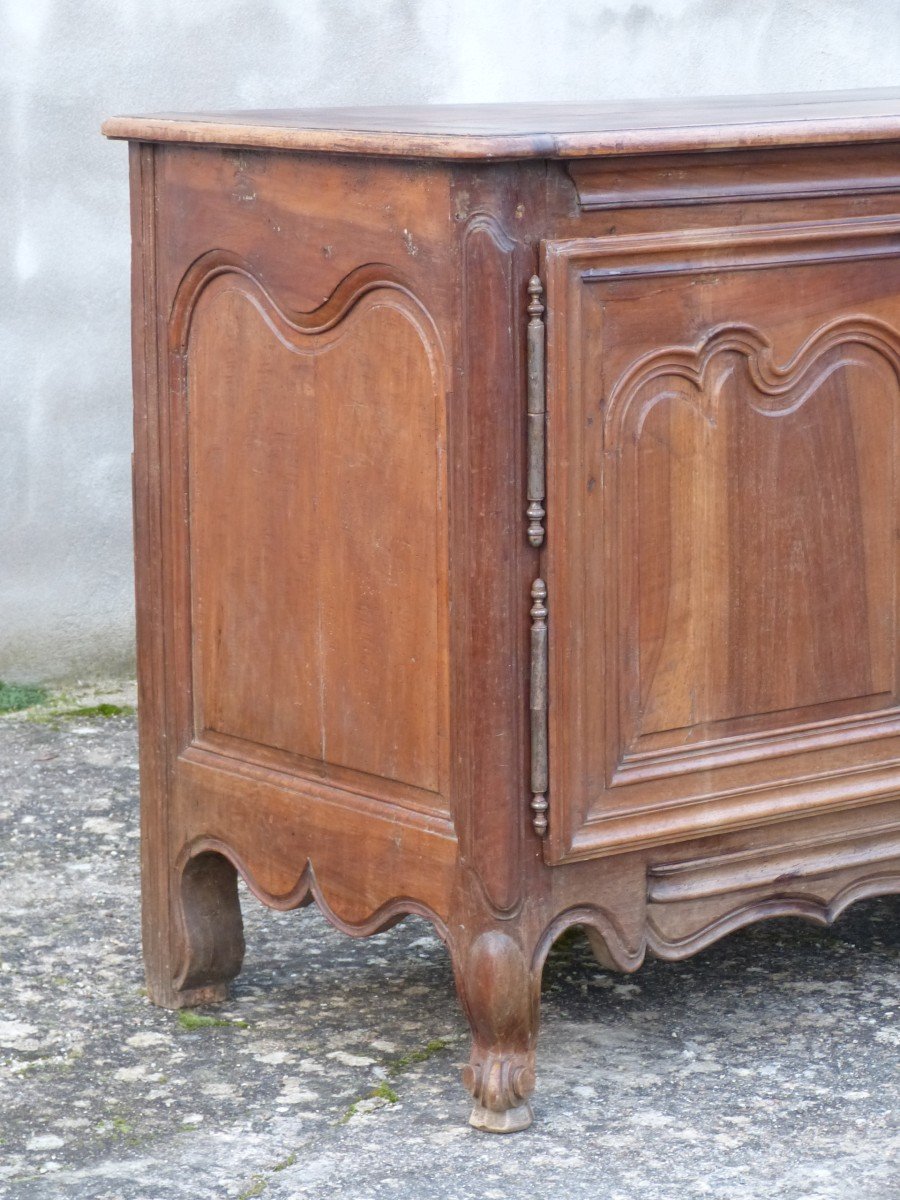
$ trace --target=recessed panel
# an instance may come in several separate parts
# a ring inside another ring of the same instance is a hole
[[[427,318],[407,296],[387,288],[371,290],[322,329],[300,329],[260,288],[242,276],[226,274],[207,285],[193,312],[186,365],[191,469],[190,534],[195,720],[198,736],[232,739],[232,751],[279,766],[278,752],[315,774],[378,795],[380,780],[436,795],[446,786],[446,561],[443,465],[443,401],[440,371]]]
[[[885,359],[852,343],[831,348],[777,398],[760,391],[752,376],[753,360],[727,347],[725,336],[696,383],[662,373],[639,387],[629,431],[632,445],[622,459],[623,543],[634,546],[637,607],[623,626],[627,640],[637,642],[638,661],[624,657],[624,679],[632,683],[626,749],[675,746],[751,729],[757,732],[824,712],[852,700],[884,699],[895,692],[894,525],[886,518],[893,506],[896,380]]]

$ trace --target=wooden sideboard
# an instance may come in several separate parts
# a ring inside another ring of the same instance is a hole
[[[530,1123],[542,962],[567,927],[583,926],[602,965],[634,972],[647,954],[678,960],[755,919],[791,915],[827,923],[855,899],[900,890],[900,91],[600,106],[486,106],[231,113],[113,118],[104,132],[130,141],[134,246],[135,507],[139,641],[145,957],[152,1000],[171,1008],[222,1000],[243,956],[237,874],[264,904],[287,910],[315,901],[333,924],[355,937],[374,933],[412,913],[428,917],[447,945],[473,1040],[464,1078],[478,1128],[510,1132]]]

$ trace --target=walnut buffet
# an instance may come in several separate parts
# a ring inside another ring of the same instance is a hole
[[[152,1000],[171,1008],[222,1000],[244,953],[237,874],[264,904],[288,910],[314,901],[339,929],[363,937],[414,913],[429,918],[446,944],[473,1039],[464,1075],[477,1128],[511,1132],[530,1123],[542,964],[553,941],[570,925],[584,926],[601,964],[634,972],[647,954],[679,960],[750,921],[789,914],[827,923],[852,901],[900,888],[900,91],[606,106],[493,106],[222,113],[111,119],[104,132],[130,141],[134,256],[135,493],[140,686],[145,957]]]

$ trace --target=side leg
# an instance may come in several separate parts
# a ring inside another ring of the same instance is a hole
[[[471,1059],[462,1072],[462,1082],[475,1100],[469,1122],[474,1128],[497,1133],[514,1132],[528,1127],[533,1120],[529,1098],[535,1087],[535,1048],[539,1026],[540,972],[534,970],[521,945],[507,932],[494,928],[479,934],[469,943],[452,951],[458,993],[468,1018],[472,1034]]]
[[[239,973],[244,953],[243,925],[237,889],[237,871],[220,853],[204,852],[189,860],[181,870],[163,863],[144,861],[142,894],[144,956],[149,998],[159,1006],[176,1009],[223,1001],[228,997],[230,981]]]

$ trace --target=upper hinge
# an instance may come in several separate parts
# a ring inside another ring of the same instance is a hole
[[[536,548],[543,545],[545,534],[544,530],[546,475],[545,327],[543,317],[545,307],[542,301],[544,289],[539,276],[533,275],[528,284],[527,369],[527,496],[528,542]]]

